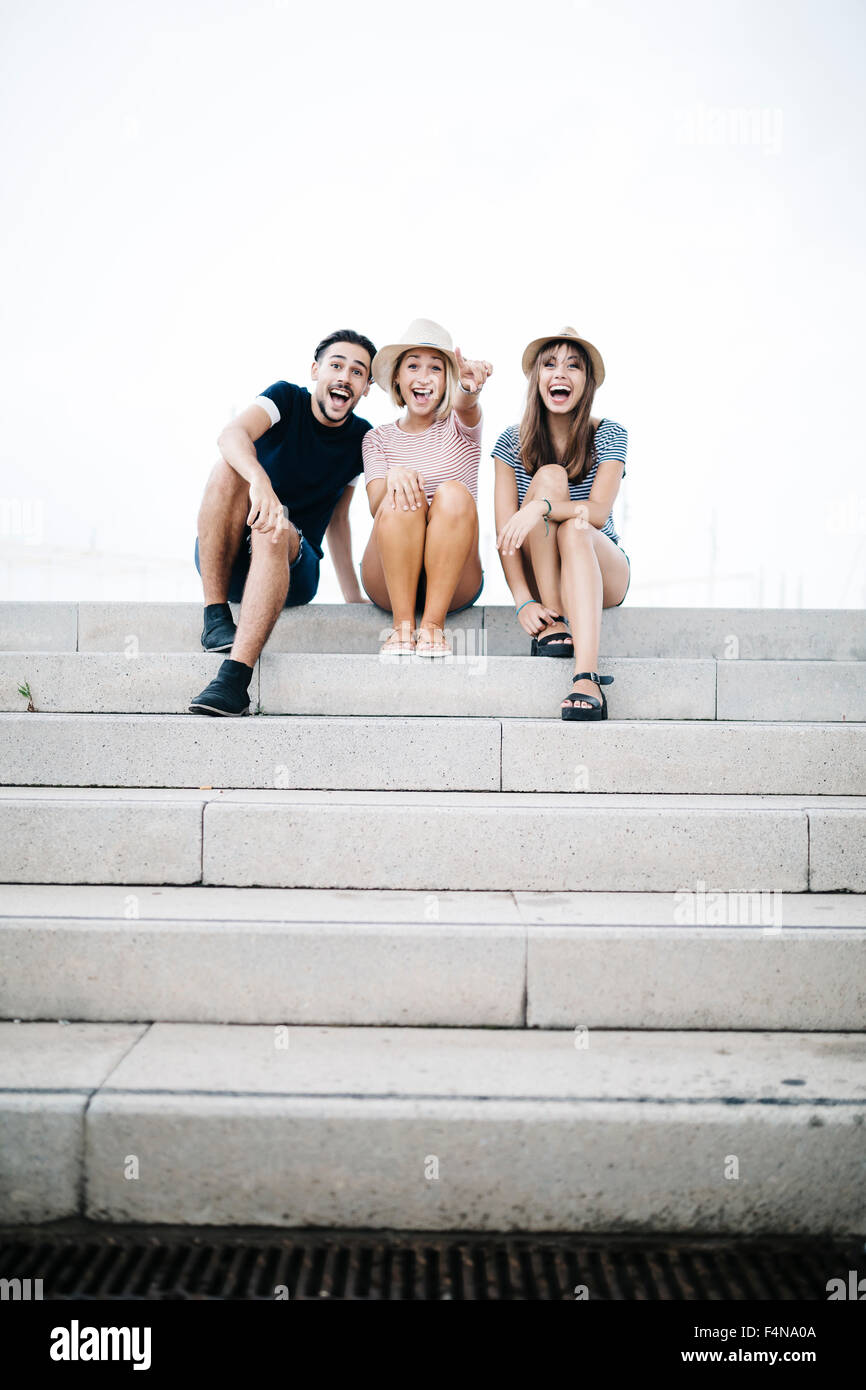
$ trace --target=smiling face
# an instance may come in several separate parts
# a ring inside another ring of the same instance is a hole
[[[539,355],[538,364],[538,390],[542,402],[552,414],[561,415],[568,414],[577,407],[583,394],[587,379],[585,365],[581,354],[574,344],[562,343],[545,347]]]
[[[394,382],[410,414],[420,420],[431,421],[446,392],[448,365],[443,355],[433,350],[414,349],[403,355],[397,366]]]
[[[312,400],[314,414],[324,423],[330,425],[341,425],[354,410],[363,396],[369,393],[371,360],[366,349],[356,344],[338,342],[331,345],[312,366],[312,378],[316,385]]]

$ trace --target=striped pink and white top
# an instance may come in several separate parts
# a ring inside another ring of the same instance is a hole
[[[411,433],[403,430],[394,422],[369,430],[363,437],[362,448],[365,482],[385,478],[388,468],[393,466],[412,467],[419,471],[424,482],[427,501],[431,501],[438,485],[443,481],[455,479],[464,483],[477,503],[477,483],[481,449],[482,422],[470,427],[461,421],[455,410],[444,419],[435,421],[424,431]]]

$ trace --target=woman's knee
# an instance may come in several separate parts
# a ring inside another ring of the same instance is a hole
[[[595,538],[598,533],[592,525],[582,523],[578,517],[558,524],[557,541],[560,551],[566,548],[576,549],[590,547],[595,549]]]
[[[539,467],[533,476],[529,489],[535,494],[551,490],[557,495],[568,496],[569,480],[565,467],[558,464],[550,464]]]
[[[375,528],[377,532],[404,527],[408,524],[415,524],[426,516],[427,508],[426,498],[414,510],[400,505],[395,508],[391,506],[390,500],[386,498],[381,505],[375,519]]]
[[[471,492],[463,482],[455,479],[450,479],[444,481],[437,486],[431,505],[431,511],[435,514],[445,512],[450,516],[472,516],[476,511],[476,504]]]

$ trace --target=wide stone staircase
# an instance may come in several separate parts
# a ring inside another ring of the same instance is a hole
[[[533,660],[510,608],[475,608],[455,617],[451,660],[378,658],[385,617],[368,605],[316,606],[283,614],[253,679],[255,718],[222,721],[184,713],[222,658],[200,652],[201,609],[191,604],[2,603],[0,611],[0,1222],[28,1224],[83,1217],[94,1222],[421,1230],[844,1234],[866,1231],[866,630],[863,612],[627,608],[604,614],[600,671],[614,675],[606,724],[564,724],[558,710],[572,671],[567,661]]]

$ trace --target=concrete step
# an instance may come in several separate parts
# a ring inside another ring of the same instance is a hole
[[[866,1036],[855,1034],[694,1033],[685,1047],[681,1033],[590,1030],[582,1035],[530,1030],[302,1028],[168,1024],[151,1025],[0,1024],[0,1093],[5,1141],[0,1162],[0,1220],[24,1222],[79,1217],[111,1222],[367,1228],[729,1233],[846,1234],[862,1228],[863,1131],[866,1118]]]
[[[604,612],[602,645],[605,656],[711,658],[729,661],[759,659],[866,660],[866,624],[862,610],[626,607]],[[0,650],[79,651],[199,652],[202,606],[186,603],[25,603],[0,603]],[[336,605],[316,604],[283,612],[268,647],[272,651],[368,653],[376,649],[390,617],[370,604]],[[489,655],[527,654],[530,644],[509,605],[477,606],[449,619],[449,628],[456,633],[483,633]]]
[[[274,717],[236,721],[171,715],[0,714],[0,784],[12,786],[63,786],[322,789],[689,793],[856,795],[866,791],[866,725],[663,721],[610,721],[590,725],[523,719]]]
[[[382,658],[377,655],[277,654],[266,651],[256,670],[250,690],[253,711],[259,705],[263,713],[320,716],[449,716],[558,719],[561,699],[571,688],[572,665],[562,660],[459,654],[434,662],[420,658]],[[600,672],[615,677],[606,692],[611,719],[866,722],[866,664],[842,661],[726,662],[680,658],[605,658],[599,662]],[[28,685],[36,712],[181,713],[219,669],[218,654],[140,654],[132,658],[114,653],[6,653],[0,654],[0,708],[8,712],[27,710],[19,688]]]
[[[2,887],[0,1018],[431,1027],[716,1029],[857,1031],[866,1016],[866,896],[826,894],[442,893],[307,890],[6,885]]]
[[[387,719],[264,718],[235,720],[176,715],[0,714],[0,781],[3,785],[36,786],[48,785],[171,788],[245,788],[498,790],[502,784],[501,727],[499,720],[445,718]],[[819,748],[820,738],[801,762],[805,786],[822,780],[821,762],[830,745]],[[841,779],[843,793],[857,785],[855,776]],[[840,779],[823,776],[824,786]]]
[[[204,884],[236,886],[506,890],[678,891],[703,882],[714,891],[866,891],[866,797],[728,796],[481,792],[99,790],[54,788],[0,789],[0,881],[31,883]]]

